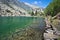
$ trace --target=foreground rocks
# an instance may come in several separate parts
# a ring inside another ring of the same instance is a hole
[[[58,40],[59,37],[60,36],[60,31],[57,29],[58,26],[57,26],[57,24],[59,22],[55,21],[56,22],[56,24],[55,23],[53,23],[54,21],[51,23],[50,20],[51,18],[48,20],[48,18],[45,19],[45,22],[46,22],[46,28],[44,33],[44,40]],[[53,23],[53,25],[52,24]],[[55,26],[56,25],[56,26]]]

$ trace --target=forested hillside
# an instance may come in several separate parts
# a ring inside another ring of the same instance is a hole
[[[56,14],[60,12],[60,0],[52,0],[52,2],[46,7],[45,12],[46,16],[48,13],[48,15],[55,16]]]

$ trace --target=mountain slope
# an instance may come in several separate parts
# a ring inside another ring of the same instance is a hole
[[[26,5],[22,2],[20,2],[17,0],[0,0],[2,2],[5,4],[13,4],[24,9],[25,10],[31,10],[31,7],[30,7]]]
[[[4,13],[0,12],[0,15],[13,15],[14,16],[19,15],[17,16],[24,15],[29,15],[27,16],[31,15],[27,13],[30,11],[34,11],[33,12],[37,10],[41,10],[39,7],[26,3],[18,1],[19,0],[0,0],[0,7],[1,11],[3,9],[4,12],[2,12]],[[8,11],[10,12],[7,12]]]
[[[27,11],[25,9],[20,7],[19,2],[17,0],[0,0],[0,9],[2,10],[0,11],[0,15],[6,15],[7,17],[8,15],[13,15],[13,16],[16,16],[16,15],[24,15],[27,14]],[[5,11],[10,11],[9,13]],[[21,5],[24,5],[20,3]],[[4,11],[4,12],[1,12]],[[12,12],[11,12],[12,11]]]

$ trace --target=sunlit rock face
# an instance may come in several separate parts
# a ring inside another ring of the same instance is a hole
[[[0,14],[2,16],[14,16],[12,15],[17,16],[19,16],[23,14],[23,16],[25,12],[26,13],[28,12],[26,11],[22,8],[18,6],[16,5],[18,5],[18,1],[16,0],[0,0],[0,11],[1,9]],[[6,12],[9,11],[11,12]],[[2,13],[2,11],[3,11],[3,12]]]

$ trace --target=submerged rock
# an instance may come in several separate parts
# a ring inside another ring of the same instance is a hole
[[[42,32],[37,30],[38,29],[30,28],[26,28],[26,29],[19,32],[16,32],[12,34],[10,38],[8,38],[9,40],[13,39],[14,40],[41,40]]]

